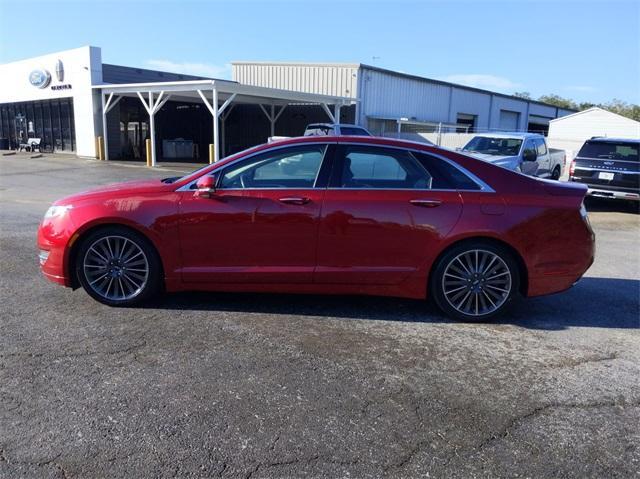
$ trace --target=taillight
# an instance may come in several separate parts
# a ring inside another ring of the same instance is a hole
[[[571,163],[570,168],[570,175],[573,176],[575,171],[575,161],[574,159]]]

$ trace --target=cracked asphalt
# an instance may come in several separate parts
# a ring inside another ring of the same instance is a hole
[[[93,301],[81,290],[74,292],[47,282],[39,273],[35,241],[38,224],[49,203],[61,196],[93,186],[119,180],[176,175],[165,168],[153,171],[128,165],[49,156],[37,159],[19,155],[0,158],[0,477],[337,477],[371,478],[384,477],[640,477],[640,216],[631,208],[614,203],[588,202],[598,243],[596,261],[583,280],[567,293],[524,301],[496,324],[451,323],[427,303],[386,298],[237,294],[174,294],[147,308],[111,309]]]

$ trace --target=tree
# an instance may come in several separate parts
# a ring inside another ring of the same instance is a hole
[[[529,92],[524,92],[524,91],[522,92],[517,92],[513,93],[513,96],[520,98],[531,100],[532,98]]]
[[[561,108],[578,110],[579,106],[573,100],[564,98],[558,95],[554,94],[543,95],[543,96],[539,97],[538,101],[553,105]]]
[[[538,101],[556,106],[560,108],[571,109],[581,111],[594,107],[598,107],[635,120],[640,122],[640,106],[635,104],[631,104],[618,99],[614,99],[608,102],[597,104],[590,102],[582,102],[578,103],[573,100],[565,98],[555,94],[549,94],[538,97]]]

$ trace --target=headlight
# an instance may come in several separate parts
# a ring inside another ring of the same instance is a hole
[[[51,206],[46,212],[44,216],[45,219],[62,216],[70,209],[71,209],[71,206],[61,206],[57,205],[59,206]]]

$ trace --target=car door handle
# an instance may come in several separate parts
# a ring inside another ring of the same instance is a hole
[[[287,204],[302,205],[307,204],[310,200],[309,198],[303,197],[284,197],[279,199],[280,202]]]
[[[439,206],[442,202],[441,200],[425,199],[413,199],[409,201],[412,205],[423,207],[431,208]]]

